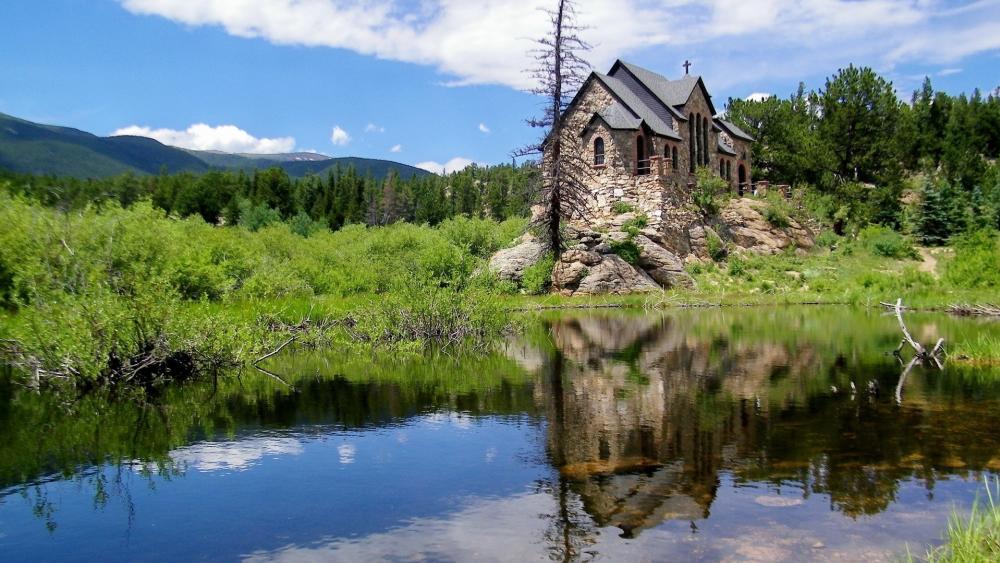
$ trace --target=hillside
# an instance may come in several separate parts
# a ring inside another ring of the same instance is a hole
[[[194,151],[168,146],[150,138],[130,136],[101,137],[72,128],[38,124],[0,113],[0,168],[20,173],[88,178],[102,178],[129,172],[140,174],[157,174],[165,169],[171,173],[182,172],[202,173],[214,169],[249,170],[280,167],[296,178],[312,174],[324,174],[338,164],[344,167],[353,165],[361,175],[371,174],[376,179],[382,179],[394,168],[401,177],[423,176],[430,173],[411,166],[391,161],[351,157],[332,158],[314,153],[300,153],[265,155],[227,153],[215,151]]]

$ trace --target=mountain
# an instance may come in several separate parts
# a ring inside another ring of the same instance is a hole
[[[164,168],[171,173],[182,172],[202,173],[214,169],[244,170],[249,171],[277,166],[285,169],[291,177],[301,177],[311,174],[324,175],[338,164],[343,167],[351,165],[362,175],[370,174],[377,179],[384,178],[393,168],[401,177],[424,176],[430,172],[397,162],[353,157],[335,158],[313,153],[268,154],[234,154],[215,151],[194,151],[165,145],[153,139],[133,136],[100,137],[77,129],[35,123],[0,113],[0,168],[20,173],[91,178],[112,176],[129,172],[140,174],[158,174]]]

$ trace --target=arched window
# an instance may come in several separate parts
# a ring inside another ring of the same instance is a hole
[[[731,181],[732,178],[731,173],[731,161],[726,161],[726,179],[730,181]]]
[[[678,170],[679,166],[678,157],[678,150],[676,146],[671,147],[671,155],[672,165],[674,170]]]
[[[721,178],[725,178],[725,161],[720,159],[719,167],[719,174]]]
[[[691,173],[695,172],[696,163],[695,159],[696,155],[696,147],[697,141],[695,121],[689,119],[689,135],[688,139],[689,149],[689,170]]]
[[[605,146],[603,138],[597,137],[594,141],[594,166],[603,166],[605,163]]]
[[[650,162],[648,156],[647,145],[643,136],[639,135],[636,140],[636,175],[644,175],[649,173],[650,169]]]
[[[709,135],[710,127],[707,117],[702,117],[703,155],[703,164],[707,167],[710,163]]]

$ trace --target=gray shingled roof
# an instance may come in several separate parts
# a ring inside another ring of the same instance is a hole
[[[634,115],[624,106],[620,102],[615,102],[597,114],[613,129],[638,129],[642,122],[642,120]]]
[[[723,144],[723,143],[720,137],[718,140],[718,149],[719,151],[732,156],[737,156],[736,152]]]
[[[619,100],[637,117],[647,124],[654,133],[680,141],[679,136],[674,132],[672,127],[666,123],[650,108],[629,89],[624,83],[617,79],[594,71],[593,74],[606,85]]]
[[[725,130],[735,137],[752,142],[756,140],[753,137],[743,131],[735,125],[730,122],[717,118],[715,121]]]
[[[699,80],[699,76],[689,75],[677,80],[669,80],[663,76],[625,61],[620,61],[622,65],[647,86],[660,99],[670,106],[679,106],[685,104],[690,97]]]

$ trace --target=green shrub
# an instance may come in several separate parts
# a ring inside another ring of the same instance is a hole
[[[611,251],[630,264],[635,266],[639,264],[640,250],[632,239],[629,238],[622,241],[614,241],[610,242]]]
[[[728,254],[728,250],[724,242],[714,232],[708,231],[706,239],[708,253],[712,260],[716,262],[724,261]]]
[[[1000,287],[1000,246],[998,246],[998,237],[995,231],[983,229],[953,238],[955,250],[955,257],[946,263],[944,269],[944,280],[957,287],[970,289],[993,288]]]
[[[308,237],[324,228],[323,224],[312,219],[309,215],[301,211],[288,220],[289,229],[294,233],[307,239]]]
[[[899,233],[886,227],[878,226],[867,226],[858,234],[858,241],[874,256],[889,258],[900,260],[907,259],[918,259],[919,255],[912,243]]]
[[[617,214],[623,214],[636,211],[635,206],[627,202],[621,201],[617,201],[612,204],[612,211]]]
[[[502,305],[494,298],[484,294],[472,296],[446,289],[411,284],[408,288],[372,301],[367,306],[359,308],[346,323],[350,334],[357,340],[375,345],[449,345],[467,342],[484,342],[501,335],[511,327],[511,322]]]
[[[692,194],[692,198],[694,203],[704,216],[708,217],[716,215],[719,211],[720,205],[717,198],[727,190],[728,186],[724,180],[716,175],[708,168],[700,167],[697,171],[697,176],[695,187]]]
[[[537,295],[546,293],[551,285],[552,273],[555,265],[554,258],[550,255],[546,255],[537,263],[525,269],[522,278],[522,286],[527,293]]]
[[[834,248],[840,242],[841,238],[832,231],[828,230],[822,230],[816,237],[815,241],[817,245],[822,248]]]
[[[263,203],[255,205],[248,201],[244,200],[239,202],[239,225],[242,226],[252,232],[257,231],[269,225],[280,222],[281,217],[279,212]]]

